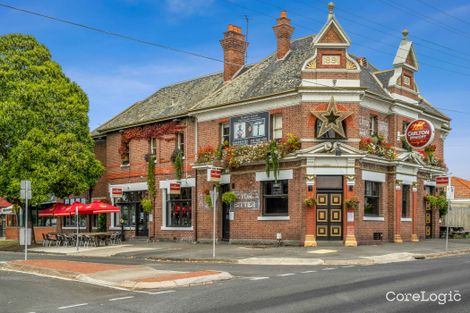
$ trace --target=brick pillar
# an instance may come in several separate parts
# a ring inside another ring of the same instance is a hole
[[[315,238],[316,230],[316,206],[310,208],[306,207],[306,231],[304,243],[304,247],[312,247],[317,246],[316,237]],[[316,190],[314,185],[315,177],[308,177],[307,175],[306,197],[316,199]],[[308,191],[310,187],[311,191]]]
[[[418,242],[419,240],[417,234],[417,191],[418,191],[416,183],[412,185],[412,230],[411,241],[414,242]]]
[[[355,235],[355,208],[348,208],[347,209],[345,205],[343,220],[346,226],[346,235],[344,243],[346,247],[357,247],[357,241]],[[346,182],[344,190],[344,200],[350,199],[356,197],[355,188],[355,176],[346,176]],[[351,220],[347,217],[352,217]]]
[[[395,227],[394,242],[397,243],[403,243],[401,236],[401,230],[402,200],[402,190],[401,186],[402,182],[398,180],[397,179],[395,186]]]

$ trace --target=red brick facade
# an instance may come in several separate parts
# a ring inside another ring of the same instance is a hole
[[[148,223],[149,235],[161,239],[177,239],[195,241],[203,241],[212,239],[213,210],[205,202],[207,191],[213,187],[207,180],[206,165],[197,163],[197,149],[209,146],[216,149],[222,144],[221,123],[230,123],[232,118],[242,115],[263,112],[282,116],[282,135],[293,134],[300,138],[301,148],[280,161],[280,170],[288,184],[287,213],[279,216],[267,216],[263,184],[271,179],[265,177],[265,166],[263,161],[244,164],[236,169],[224,169],[222,183],[226,189],[242,194],[253,195],[255,206],[231,208],[230,233],[224,234],[223,208],[219,197],[216,211],[217,239],[228,239],[232,242],[276,242],[279,233],[285,243],[303,244],[320,242],[319,224],[324,223],[320,214],[319,190],[337,200],[329,200],[328,214],[339,208],[341,213],[328,221],[331,240],[343,240],[347,244],[373,244],[388,241],[396,242],[425,240],[425,186],[433,185],[433,178],[444,173],[445,169],[425,164],[418,154],[406,151],[401,139],[404,123],[413,121],[418,113],[420,118],[431,118],[436,125],[434,158],[444,160],[443,142],[447,129],[439,124],[441,119],[415,112],[391,96],[390,92],[408,98],[410,102],[419,98],[413,91],[415,84],[414,73],[404,70],[402,74],[412,76],[409,90],[391,86],[379,100],[367,92],[360,82],[361,77],[358,66],[365,70],[368,65],[363,57],[359,65],[349,57],[347,50],[348,43],[335,25],[324,28],[318,48],[314,45],[307,59],[316,61],[310,68],[302,68],[298,74],[302,81],[300,88],[295,91],[296,97],[289,97],[282,94],[265,96],[256,103],[237,101],[237,111],[231,110],[230,104],[215,106],[209,110],[196,108],[178,124],[184,136],[184,169],[182,183],[191,188],[191,223],[177,227],[169,225],[170,207],[168,200],[169,182],[176,179],[171,157],[178,144],[177,134],[167,134],[157,139],[155,173],[157,193],[151,222]],[[109,188],[113,186],[128,188],[143,188],[147,174],[147,162],[145,157],[150,151],[149,139],[134,139],[129,142],[129,165],[123,165],[119,150],[122,133],[118,131],[106,131],[97,137],[95,149],[97,157],[106,167],[106,173],[94,189],[93,197],[110,197]],[[221,41],[224,51],[224,88],[237,83],[238,77],[229,82],[244,63],[245,39],[237,27],[231,25]],[[327,138],[318,136],[318,112],[325,112],[331,104],[334,99],[337,113],[352,112],[343,122],[346,137]],[[292,31],[287,18],[282,16],[274,28],[278,42],[277,59],[283,58],[292,47],[289,39]],[[362,140],[372,137],[372,127],[397,154],[388,158],[378,153],[364,150],[361,144]],[[366,214],[366,182],[374,182],[378,189],[378,213]],[[330,190],[316,186],[326,176],[340,177],[342,184]],[[339,65],[322,65],[322,55],[340,55]],[[318,90],[308,87],[309,80],[322,79],[324,85]],[[439,234],[438,213],[433,211],[433,236]],[[317,198],[317,205],[308,209],[303,202],[308,197]],[[346,207],[345,202],[354,198],[359,201],[358,207]],[[134,229],[130,227],[127,234],[134,235]],[[336,20],[331,14],[328,23]],[[333,236],[333,231],[339,231],[339,236]],[[401,198],[407,189],[406,199]],[[408,210],[402,210],[402,205],[407,206]]]

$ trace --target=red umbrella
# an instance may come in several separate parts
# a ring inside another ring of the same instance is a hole
[[[90,204],[86,205],[86,210],[91,212],[87,214],[93,214],[112,213],[117,213],[121,212],[120,208],[100,201],[99,200],[95,200]]]
[[[64,210],[67,207],[62,203],[55,203],[50,208],[43,210],[40,211],[38,215],[40,216],[38,217],[44,217],[55,216],[57,212],[58,213]]]
[[[88,214],[92,214],[91,210],[86,207],[89,205],[78,202],[75,202],[65,209],[64,215],[75,215],[78,208],[78,214],[81,215]]]

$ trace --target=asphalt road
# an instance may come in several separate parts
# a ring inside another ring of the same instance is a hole
[[[263,266],[219,264],[152,264],[152,266],[178,270],[213,269],[226,270],[237,276],[231,280],[210,285],[168,290],[157,290],[142,292],[119,290],[69,281],[12,272],[0,271],[0,313],[55,312],[203,312],[270,312],[427,312],[470,312],[470,255],[437,259],[369,266],[337,267],[313,266]],[[424,297],[434,299],[432,293],[447,293],[445,305],[430,301],[387,301],[386,296],[389,292],[389,299],[400,298],[402,293],[419,293],[425,291]],[[17,257],[20,255],[0,253],[0,261]],[[449,301],[448,293],[453,291],[453,301]],[[120,260],[119,262],[136,263],[132,260]]]

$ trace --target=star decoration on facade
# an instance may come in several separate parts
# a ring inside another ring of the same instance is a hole
[[[336,103],[333,96],[331,98],[328,107],[326,111],[318,112],[312,111],[311,113],[317,117],[322,123],[321,127],[316,137],[321,137],[330,130],[334,130],[337,134],[344,138],[346,137],[342,122],[354,112],[346,112],[338,111],[336,107]]]

